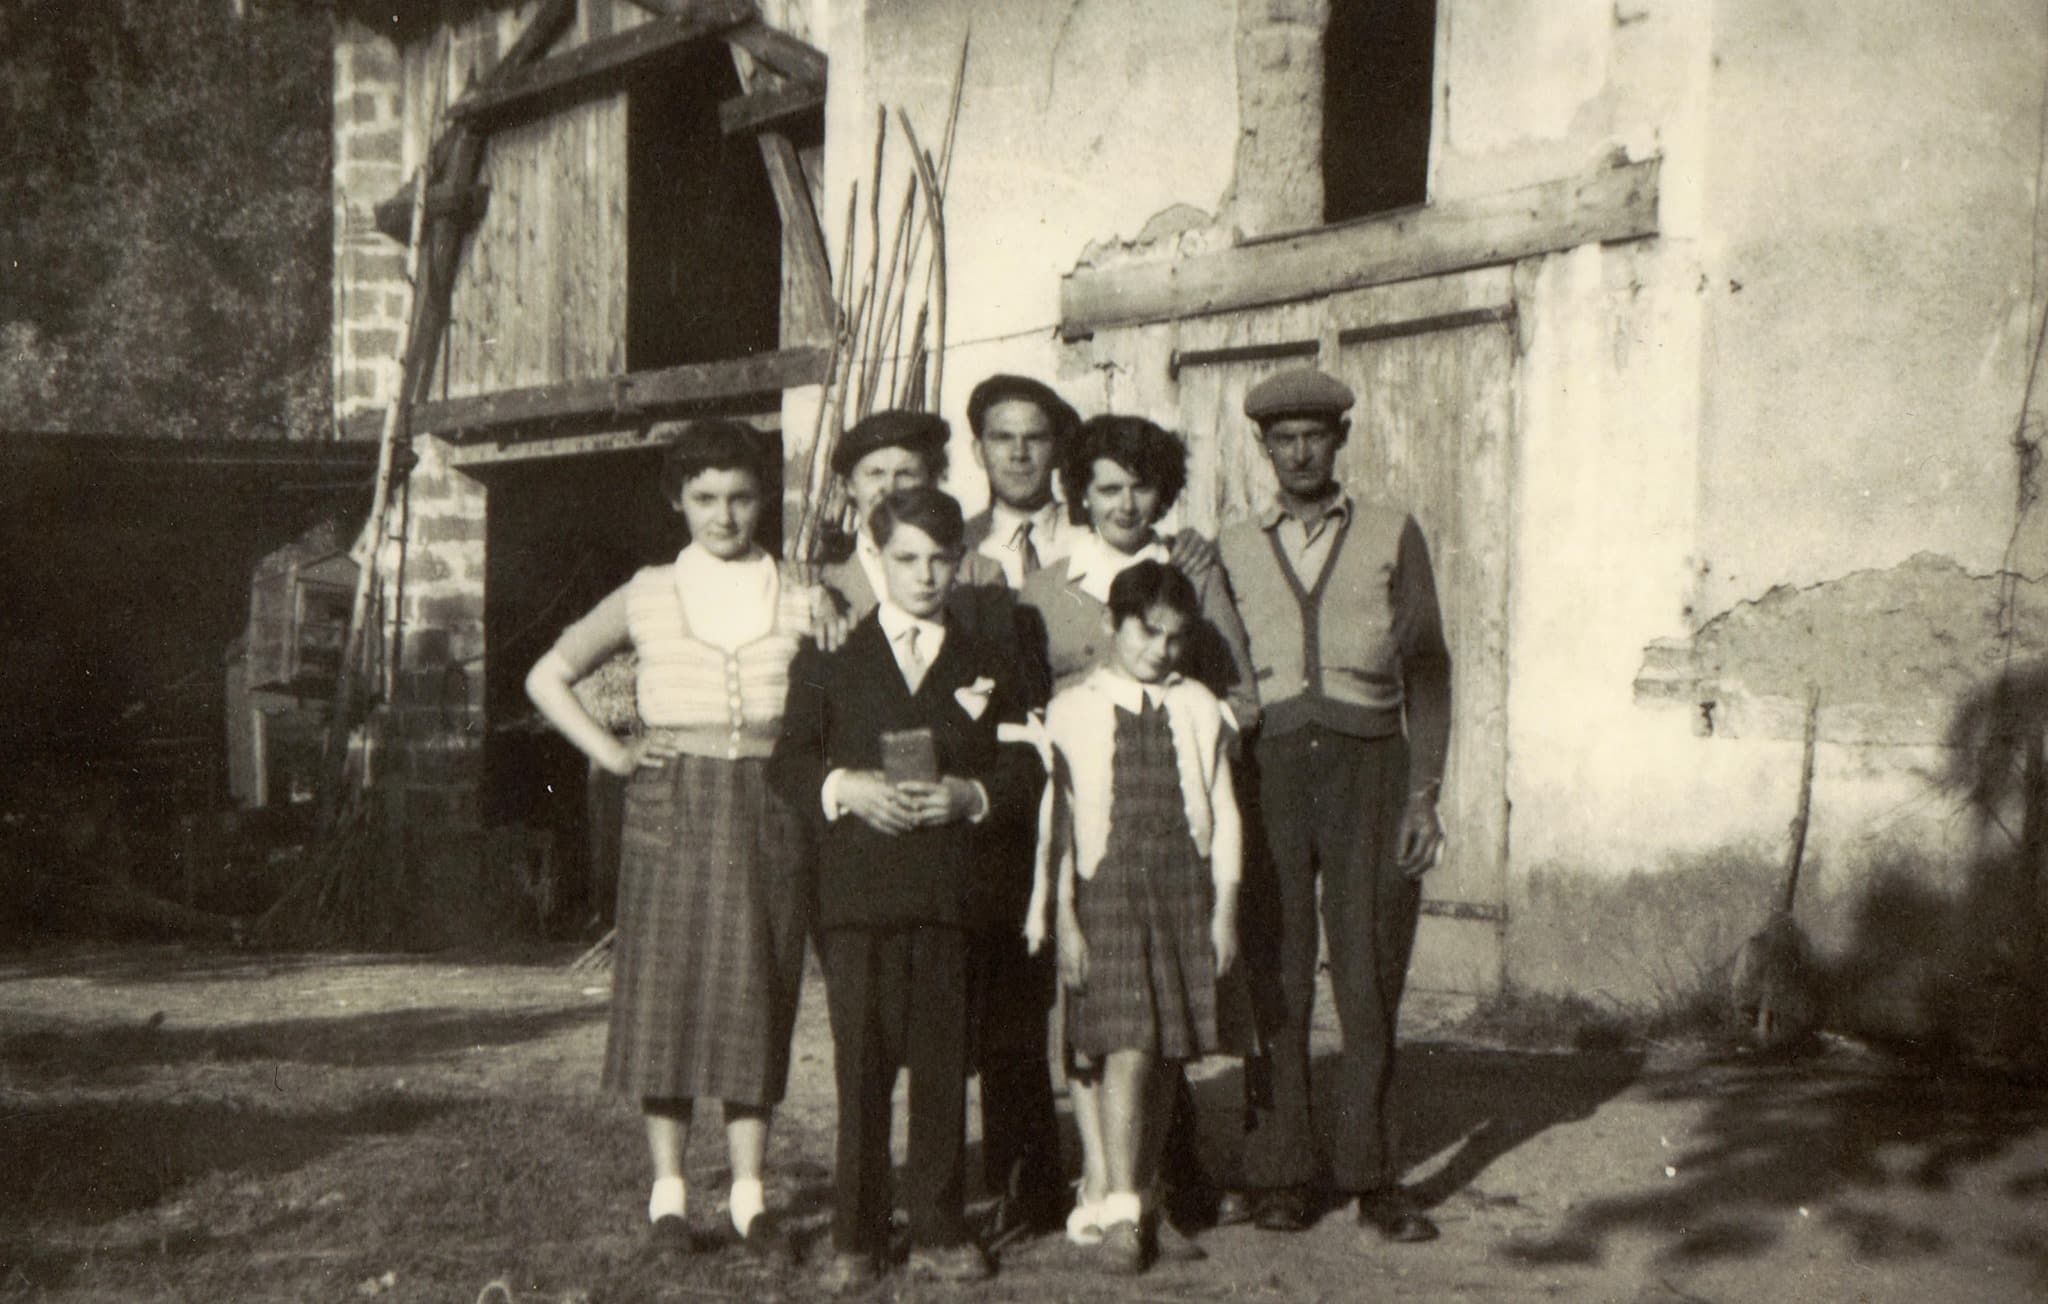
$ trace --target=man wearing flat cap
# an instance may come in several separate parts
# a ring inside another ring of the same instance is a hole
[[[1243,404],[1278,479],[1277,503],[1261,517],[1226,528],[1218,544],[1249,635],[1263,722],[1254,750],[1259,807],[1271,861],[1262,910],[1263,936],[1246,938],[1246,954],[1268,980],[1266,1042],[1272,1077],[1270,1099],[1254,1111],[1244,1154],[1254,1220],[1268,1230],[1299,1230],[1313,1221],[1325,1157],[1333,1192],[1358,1199],[1358,1221],[1385,1241],[1433,1239],[1436,1227],[1403,1198],[1386,1118],[1397,1015],[1415,932],[1421,877],[1434,863],[1443,837],[1436,807],[1447,752],[1450,716],[1450,663],[1428,551],[1417,522],[1404,510],[1354,499],[1335,478],[1336,458],[1349,433],[1350,388],[1317,370],[1277,374],[1252,388]],[[1327,1115],[1312,1120],[1309,1095],[1309,1033],[1317,971],[1319,878],[1321,916],[1343,1046]]]

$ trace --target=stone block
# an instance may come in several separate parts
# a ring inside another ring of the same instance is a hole
[[[418,671],[442,666],[451,660],[451,636],[448,630],[428,628],[408,631],[405,636],[404,663]]]
[[[439,512],[420,518],[416,528],[416,537],[420,543],[430,545],[446,542],[469,542],[482,543],[486,536],[484,515],[480,503],[475,511]]]
[[[376,250],[359,248],[347,251],[343,260],[343,275],[347,280],[358,283],[386,280],[403,280],[405,273],[405,254],[394,250]]]
[[[484,615],[484,595],[479,587],[472,592],[463,592],[425,597],[418,604],[417,624],[424,627],[454,629],[466,624],[481,625]]]
[[[393,329],[383,328],[352,329],[348,333],[348,346],[353,353],[360,357],[395,358],[399,347],[399,332]]]
[[[343,134],[338,142],[342,156],[349,161],[401,163],[403,156],[403,135],[397,126],[366,131],[356,131]]]

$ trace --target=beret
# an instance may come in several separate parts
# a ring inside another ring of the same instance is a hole
[[[867,454],[888,447],[904,447],[928,456],[943,450],[950,437],[950,427],[936,414],[890,409],[876,412],[862,419],[842,435],[832,453],[832,466],[835,472],[845,476]]]
[[[1243,410],[1247,417],[1260,422],[1291,416],[1340,416],[1354,405],[1354,394],[1348,386],[1322,372],[1308,369],[1298,369],[1274,375],[1252,387],[1244,399]]]
[[[975,386],[968,399],[967,413],[971,429],[979,436],[988,409],[1001,402],[1015,400],[1027,401],[1039,407],[1051,423],[1055,439],[1064,439],[1079,425],[1078,412],[1056,392],[1040,381],[1019,375],[999,373],[988,377]]]

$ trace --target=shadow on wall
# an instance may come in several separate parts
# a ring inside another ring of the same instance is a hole
[[[1970,855],[1950,862],[1902,848],[1881,849],[1824,895],[1803,890],[1794,915],[1821,944],[1820,978],[1827,1027],[1927,1053],[2048,1071],[2048,822],[2048,661],[2035,661],[1984,681],[1964,695],[1947,732],[1948,771],[1936,780],[1975,824]],[[1783,852],[1758,843],[1673,859],[1662,869],[1613,878],[1553,866],[1532,872],[1517,910],[1511,965],[1524,988],[1571,991],[1634,1016],[1702,1008],[1728,989],[1730,962],[1745,939],[1762,928],[1779,891]]]

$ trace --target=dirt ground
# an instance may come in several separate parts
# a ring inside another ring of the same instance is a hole
[[[167,947],[69,946],[0,957],[0,1300],[559,1301],[810,1298],[809,1268],[761,1265],[733,1246],[721,1205],[726,1176],[719,1129],[700,1127],[689,1168],[699,1252],[678,1268],[646,1253],[644,1155],[633,1114],[594,1091],[603,1038],[605,981],[565,969],[565,950],[486,959],[251,955]],[[2048,1299],[2048,1093],[1981,1076],[1932,1073],[1841,1042],[1795,1063],[1676,1047],[1640,1053],[1530,1053],[1477,1044],[1453,1035],[1455,1007],[1418,997],[1407,1010],[1398,1104],[1410,1176],[1444,1229],[1434,1244],[1382,1248],[1335,1212],[1298,1237],[1233,1227],[1205,1234],[1208,1263],[1159,1266],[1137,1281],[1100,1279],[1055,1236],[1008,1248],[993,1282],[959,1291],[887,1278],[872,1298],[1247,1300],[1431,1299],[1980,1301]],[[800,1021],[792,1087],[773,1142],[770,1199],[808,1243],[824,1235],[833,1106],[822,994],[813,977]],[[1234,1066],[1213,1064],[1197,1082],[1212,1165],[1233,1172],[1242,1083]]]

